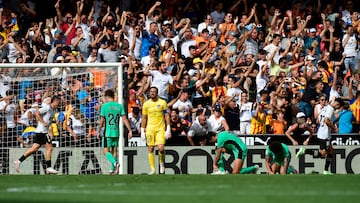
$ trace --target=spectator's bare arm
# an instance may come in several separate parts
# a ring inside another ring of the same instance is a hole
[[[270,26],[270,30],[274,30],[277,19],[281,14],[279,9],[275,9],[274,15],[271,22]]]
[[[231,13],[235,12],[238,6],[241,2],[243,0],[237,0],[233,5],[233,6],[228,9],[228,12],[232,12]]]
[[[26,53],[17,42],[16,43],[11,35],[9,35],[7,39],[9,43],[13,43],[13,44],[17,50],[21,53],[24,58],[24,62],[25,61]]]
[[[322,13],[321,16],[324,29],[320,32],[320,35],[319,35],[322,40],[325,38],[325,34],[328,29],[328,27],[326,25],[326,17],[324,13]]]
[[[33,17],[35,17],[37,15],[36,11],[27,6],[25,3],[21,3],[19,6],[21,11],[28,14]]]
[[[95,4],[95,0],[92,5],[91,9],[88,15],[88,21],[91,22],[94,14]],[[96,20],[95,18],[94,20]]]
[[[347,99],[352,100],[354,98],[353,91],[352,92],[353,84],[354,77],[351,76],[349,80],[348,86],[349,92],[349,98]]]
[[[77,9],[76,16],[76,20],[77,24],[80,24],[81,22],[81,15],[84,5],[84,0],[80,0],[82,1],[77,1],[76,3]]]
[[[330,28],[329,26],[330,37],[329,52],[331,53],[333,51],[334,47],[334,40],[335,42],[333,35],[333,34],[335,30],[332,26]]]
[[[63,22],[63,18],[62,14],[60,10],[60,0],[58,0],[55,4],[55,6],[54,6],[56,10],[57,18],[58,22],[57,20],[57,23],[60,24]]]
[[[152,18],[153,17],[153,13],[157,7],[161,5],[161,3],[162,2],[159,1],[155,2],[155,3],[149,10],[147,14],[147,18]]]
[[[120,9],[119,7],[116,7],[115,11],[116,19],[116,24],[115,22],[116,26],[122,25],[122,15],[121,17],[119,13]]]
[[[287,18],[288,16],[288,21],[290,26],[291,32],[293,30],[294,26],[292,12],[291,10],[287,10],[286,12]]]
[[[107,12],[102,19],[101,24],[103,26],[104,26],[108,16],[109,16],[111,12],[111,8],[109,5],[107,8]]]

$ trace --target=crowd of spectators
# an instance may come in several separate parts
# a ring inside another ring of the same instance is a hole
[[[68,68],[34,68],[14,69],[6,68],[6,63],[98,63],[121,62],[127,71],[129,92],[127,99],[129,119],[135,136],[139,134],[141,119],[141,105],[147,98],[148,89],[152,86],[157,86],[161,98],[167,101],[171,114],[172,137],[168,142],[175,145],[206,145],[205,136],[210,131],[218,132],[226,130],[239,134],[284,134],[289,127],[297,121],[296,115],[304,115],[306,124],[316,133],[317,123],[316,113],[323,105],[319,100],[325,96],[330,104],[338,98],[342,101],[334,119],[338,127],[333,133],[359,133],[360,115],[360,73],[358,65],[360,59],[358,35],[360,31],[359,6],[356,0],[295,0],[291,1],[237,0],[228,1],[204,0],[125,1],[85,0],[38,1],[34,0],[2,0],[0,4],[0,58],[5,68],[1,68],[0,90],[1,96],[0,100],[2,143],[11,146],[18,146],[19,142],[23,143],[22,130],[32,124],[19,124],[20,117],[33,108],[38,108],[49,96],[58,95],[63,98],[62,110],[54,124],[59,128],[53,132],[64,129],[73,142],[85,145],[96,141],[93,136],[104,89],[115,88],[116,79],[114,70],[90,68],[86,70],[92,74],[82,74],[84,69]],[[36,81],[20,79],[48,75],[48,79]],[[98,85],[93,78],[103,78]]]

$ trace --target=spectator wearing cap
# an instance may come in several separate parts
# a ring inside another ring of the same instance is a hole
[[[298,112],[296,115],[296,122],[289,127],[286,131],[285,134],[287,138],[291,141],[292,145],[308,145],[309,142],[313,134],[313,131],[310,126],[306,121],[306,117],[305,113],[301,112]],[[307,134],[309,135],[308,137],[304,136],[303,135],[303,134]],[[304,133],[307,131],[309,133]]]
[[[304,42],[304,46],[305,50],[309,48],[309,47],[313,47],[313,49],[315,49],[314,57],[317,59],[319,59],[320,53],[320,44],[325,35],[326,30],[327,32],[327,27],[325,27],[325,23],[324,24],[324,28],[317,36],[317,32],[316,28],[313,27],[309,29],[309,32],[307,36],[305,33],[302,34],[306,37],[303,38]],[[321,16],[324,22],[325,22],[325,15],[323,13]],[[304,25],[306,26],[309,20],[308,17]],[[304,32],[304,30],[302,31]]]
[[[199,47],[199,45],[201,42],[205,42],[207,46],[206,47],[206,48],[210,48],[212,49],[216,48],[216,41],[214,40],[215,36],[211,37],[209,34],[209,30],[206,28],[205,28],[201,31],[201,35],[197,37],[196,36],[195,42],[196,40],[196,46]]]
[[[302,71],[308,73],[306,74],[311,75],[317,71],[317,67],[314,64],[316,59],[314,59],[316,58],[310,55],[306,55],[304,61],[304,65],[301,69]]]
[[[213,130],[217,133],[224,131],[228,131],[229,130],[229,126],[226,120],[222,115],[220,105],[216,105],[212,114],[208,119],[211,125]]]
[[[66,76],[69,72],[70,74],[71,69],[68,67],[55,67],[50,69],[51,76],[61,76],[59,75]],[[65,58],[61,55],[58,55],[55,60],[54,62],[57,63],[63,63],[65,62]]]

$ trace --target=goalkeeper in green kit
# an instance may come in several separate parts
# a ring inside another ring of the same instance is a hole
[[[245,174],[256,173],[259,167],[258,165],[251,166],[243,169],[243,164],[247,155],[247,145],[236,135],[225,131],[217,134],[211,132],[207,134],[207,139],[209,143],[216,143],[215,156],[213,164],[213,174],[226,174],[225,167],[224,169],[223,154],[225,153],[234,154],[234,160],[233,165],[232,174]]]
[[[268,174],[274,174],[279,173],[283,175],[286,174],[293,174],[298,173],[291,165],[290,167],[291,154],[287,145],[279,142],[272,142],[266,149],[265,160],[265,164]]]

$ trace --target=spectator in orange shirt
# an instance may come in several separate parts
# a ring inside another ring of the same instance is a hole
[[[276,114],[276,120],[272,120],[271,124],[270,122],[272,133],[275,134],[284,134],[287,123],[284,119],[284,111],[282,110],[278,110]]]
[[[133,89],[130,89],[129,92],[128,107],[128,113],[131,113],[132,111],[132,107],[139,107],[137,98],[137,94],[136,96],[137,92]]]

